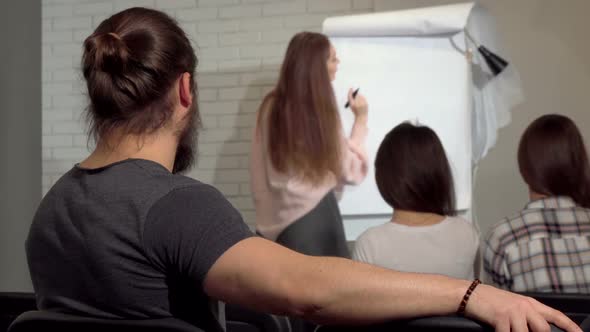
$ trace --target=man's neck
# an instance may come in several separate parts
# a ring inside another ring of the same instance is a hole
[[[135,135],[112,135],[108,138],[102,139],[97,143],[96,149],[92,152],[90,156],[80,163],[81,167],[92,169],[106,166],[113,163],[128,159],[143,159],[153,161],[162,165],[171,172],[173,168],[177,144],[177,140],[172,134],[163,132],[150,135],[139,136]]]

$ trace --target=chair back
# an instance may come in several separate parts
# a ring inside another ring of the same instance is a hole
[[[286,317],[258,312],[245,308],[227,303],[225,308],[227,332],[291,332],[292,330],[289,321]]]
[[[366,326],[321,326],[315,332],[359,332],[363,331],[368,332],[396,332],[400,331],[405,332],[438,332],[449,331],[472,332],[493,332],[494,330],[491,326],[465,318],[456,316],[439,316],[435,317],[427,317],[408,320],[400,320]]]
[[[138,320],[127,320],[105,319],[78,316],[56,312],[42,311],[28,311],[18,316],[14,322],[9,327],[8,332],[38,332],[45,331],[68,332],[80,331],[95,332],[103,331],[114,332],[153,332],[157,331],[168,332],[202,332],[204,331],[184,321],[174,318],[165,318]]]
[[[563,312],[574,321],[580,325],[587,317],[590,317],[590,294],[544,293],[529,292],[531,293],[523,293],[523,295],[529,296],[548,306],[549,306]]]
[[[0,331],[2,332],[6,331],[12,322],[21,314],[26,311],[37,310],[35,294],[31,293],[9,292],[0,292]]]

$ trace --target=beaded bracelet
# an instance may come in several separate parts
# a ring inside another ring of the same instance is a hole
[[[457,311],[457,315],[464,316],[465,314],[466,306],[471,294],[474,290],[481,282],[479,279],[475,279],[471,284],[464,296]]]

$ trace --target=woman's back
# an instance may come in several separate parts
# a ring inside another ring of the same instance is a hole
[[[295,35],[290,41],[275,88],[268,93],[259,109],[253,138],[250,159],[250,184],[256,210],[256,230],[262,236],[304,254],[350,257],[337,200],[337,195],[345,184],[358,184],[365,178],[368,170],[368,160],[364,144],[367,134],[367,119],[368,105],[362,95],[353,96],[351,88],[349,92],[349,104],[355,118],[349,137],[345,136],[333,91],[331,81],[336,76],[338,61],[336,52],[326,36],[311,32],[302,32]]]
[[[473,225],[468,221],[459,217],[447,217],[442,221],[434,225],[424,226],[409,226],[393,222],[389,222],[385,224],[368,229],[357,240],[353,255],[354,259],[360,261],[399,271],[443,274],[452,277],[470,279],[474,277],[474,263],[476,262],[479,245],[479,236]]]

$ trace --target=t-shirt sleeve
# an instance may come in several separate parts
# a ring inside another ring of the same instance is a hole
[[[367,238],[366,234],[362,234],[355,242],[354,249],[352,255],[352,259],[356,261],[363,262],[371,264],[372,262],[372,256],[369,249],[369,244],[370,240]]]
[[[185,276],[202,284],[209,270],[219,257],[235,244],[253,235],[243,220],[240,214],[225,198],[218,190],[211,186],[203,184],[199,184],[174,190],[156,202],[151,208],[147,216],[143,233],[143,242],[146,253],[151,261],[158,268],[166,273],[174,273]]]
[[[511,289],[513,282],[507,266],[504,247],[500,245],[500,235],[494,231],[498,228],[493,228],[486,240],[484,244],[484,251],[483,256],[484,270],[488,278],[497,286],[504,289]]]

